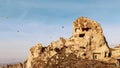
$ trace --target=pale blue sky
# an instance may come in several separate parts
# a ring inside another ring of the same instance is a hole
[[[72,32],[72,24],[75,19],[81,16],[84,16],[96,21],[100,23],[103,28],[104,33],[109,44],[112,47],[117,44],[120,43],[120,39],[119,37],[120,33],[119,28],[120,30],[120,0],[0,0],[0,64],[5,63],[16,62],[24,60],[28,56],[29,50],[29,48],[38,43],[41,43],[45,45],[45,46],[49,44],[52,41],[54,41],[61,37],[69,38],[71,36]],[[64,29],[60,28],[64,25]]]

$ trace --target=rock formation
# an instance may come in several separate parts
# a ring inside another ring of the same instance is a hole
[[[111,62],[112,53],[110,48],[109,47],[103,34],[102,28],[101,28],[100,24],[85,17],[81,17],[74,21],[73,26],[73,32],[71,37],[67,39],[65,39],[61,37],[59,40],[52,42],[51,43],[49,46],[45,47],[42,46],[42,44],[38,44],[34,46],[30,49],[30,54],[28,58],[24,64],[22,68],[92,68],[115,68],[115,64],[111,63],[110,60]],[[11,67],[12,68],[17,68],[15,67]],[[7,67],[7,68],[11,68],[9,67]]]
[[[111,48],[112,55],[111,58],[114,59],[110,62],[116,63],[116,66],[119,67],[120,67],[120,43],[119,45],[113,48]],[[114,60],[115,58],[117,60]]]
[[[1,65],[0,68],[28,68],[26,66],[26,62],[22,63],[14,64],[9,64],[2,67]]]

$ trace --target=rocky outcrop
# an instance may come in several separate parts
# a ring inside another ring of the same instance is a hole
[[[115,65],[115,64],[108,63],[102,62],[95,60],[82,59],[79,57],[78,57],[73,53],[69,53],[66,55],[65,51],[67,47],[63,47],[60,51],[57,51],[57,54],[56,54],[49,59],[48,58],[47,62],[44,62],[40,60],[33,62],[35,63],[31,65],[33,66],[29,68],[116,68]]]
[[[120,43],[119,45],[115,46],[117,47],[111,48],[112,56],[111,55],[112,61],[110,62],[116,63],[116,66],[119,67],[120,67]]]
[[[30,54],[25,64],[26,67],[24,68],[92,68],[115,68],[115,65],[110,63],[111,57],[111,51],[109,47],[103,34],[102,28],[101,28],[100,24],[85,17],[81,17],[74,21],[73,26],[73,32],[71,37],[67,39],[65,39],[61,37],[59,40],[51,42],[51,44],[46,47],[43,47],[42,44],[38,44],[34,46],[30,49]]]
[[[23,63],[14,64],[10,64],[3,66],[0,67],[1,68],[27,68],[26,65],[26,61]]]
[[[71,38],[67,40],[66,45],[70,46],[68,45],[75,45],[73,46],[79,48],[78,51],[79,49],[79,53],[80,57],[84,57],[89,59],[93,59],[105,61],[107,60],[105,59],[109,57],[110,50],[106,41],[105,37],[104,37],[102,29],[99,23],[96,22],[89,19],[89,18],[83,17],[78,18],[75,22],[74,20],[73,27],[73,34]],[[71,44],[71,40],[72,40],[72,44]],[[84,55],[85,53],[85,57]]]
[[[58,64],[58,63],[62,63],[61,61],[65,59],[65,58],[67,59],[69,58],[71,54],[75,56],[77,59],[75,60],[84,59],[93,60],[97,60],[101,61],[108,62],[110,56],[109,53],[110,55],[110,50],[106,41],[105,37],[104,37],[102,29],[99,23],[96,22],[89,19],[90,18],[81,17],[79,18],[75,21],[74,20],[73,27],[73,33],[71,37],[67,39],[61,38],[57,41],[51,42],[51,44],[49,46],[45,47],[42,46],[42,44],[39,44],[35,46],[30,49],[30,55],[27,62],[27,68],[33,68],[38,66],[38,68],[46,68],[47,65],[53,65],[51,66]],[[73,59],[75,59],[74,56]]]
[[[112,57],[116,58],[120,58],[120,43],[119,45],[113,48],[111,48],[112,54],[113,54]]]

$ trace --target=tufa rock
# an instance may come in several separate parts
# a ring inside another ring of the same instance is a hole
[[[39,66],[41,68],[45,68],[47,64],[52,65],[54,62],[54,64],[58,64],[61,60],[63,60],[70,57],[68,56],[71,54],[72,54],[78,58],[92,60],[97,60],[101,61],[108,62],[109,58],[111,55],[109,55],[111,52],[109,47],[103,34],[102,28],[101,28],[100,24],[85,17],[82,17],[78,18],[75,22],[74,20],[73,27],[73,33],[71,37],[67,39],[62,38],[62,37],[57,41],[51,42],[51,44],[49,46],[45,47],[40,46],[40,48],[38,45],[30,49],[30,56],[29,56],[27,64],[28,67],[26,68],[31,68]],[[31,54],[32,52],[33,54],[32,56]],[[61,56],[62,55],[64,56]],[[73,58],[74,60],[74,57]]]
[[[73,27],[73,32],[71,37],[67,39],[65,39],[61,37],[59,40],[51,42],[51,44],[49,46],[45,47],[42,46],[42,44],[38,44],[30,49],[30,54],[25,64],[26,67],[24,68],[115,68],[115,62],[112,63],[112,61],[114,61],[117,59],[113,58],[112,51],[109,47],[103,34],[102,28],[101,28],[100,24],[85,17],[79,17],[75,22],[74,20]],[[14,66],[13,68],[15,68]]]

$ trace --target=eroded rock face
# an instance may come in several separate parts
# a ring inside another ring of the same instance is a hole
[[[112,54],[112,57],[116,58],[120,58],[120,43],[119,45],[113,48],[111,48],[113,56]]]
[[[23,63],[14,64],[10,64],[3,66],[0,67],[1,68],[27,68],[26,65],[26,61]]]
[[[39,68],[43,68],[48,64],[50,65],[54,63],[56,64],[60,62],[60,60],[56,60],[55,59],[56,58],[57,59],[63,59],[67,57],[69,57],[70,54],[74,54],[77,58],[93,60],[106,61],[106,62],[110,59],[107,59],[111,56],[109,55],[110,51],[108,45],[104,36],[103,33],[102,29],[99,23],[96,22],[89,19],[90,18],[83,17],[78,18],[75,22],[74,20],[73,27],[73,33],[71,37],[67,39],[61,38],[57,41],[51,42],[51,44],[50,45],[46,47],[42,47],[42,45],[37,45],[31,48],[30,51],[30,55],[27,62],[27,68],[32,68],[38,65],[39,65]],[[61,54],[65,56],[63,57],[58,56],[59,54],[59,53],[63,53],[64,52],[64,54]],[[65,50],[62,52],[60,51],[63,50],[63,49]],[[50,59],[51,61],[53,63],[50,63]],[[55,57],[55,58],[54,58],[53,57]]]
[[[116,66],[120,67],[120,43],[119,45],[115,46],[117,47],[111,48],[112,55],[111,59],[112,57],[111,62],[116,63]],[[114,60],[115,59],[117,60]]]
[[[106,68],[114,68],[115,66],[114,64],[110,64],[109,61],[111,56],[111,52],[109,48],[105,38],[103,34],[102,28],[101,28],[100,24],[85,17],[81,17],[74,21],[73,26],[73,32],[71,37],[67,39],[62,38],[62,37],[57,41],[51,42],[51,44],[49,46],[45,47],[42,46],[42,44],[38,44],[30,49],[30,54],[27,60],[26,64],[26,68],[74,68],[88,68],[92,67],[94,68],[98,68],[103,65]],[[102,63],[105,62],[107,63]]]
[[[71,39],[70,37],[70,40],[74,40],[74,41],[73,45],[77,45],[81,48],[78,50],[84,50],[85,55],[86,53],[86,58],[90,59],[105,60],[107,56],[108,58],[109,56],[110,50],[106,41],[105,37],[104,37],[102,29],[99,23],[96,22],[89,19],[90,18],[83,17],[78,18],[75,22],[74,20],[73,27],[73,34]],[[69,45],[69,40],[68,43]]]

